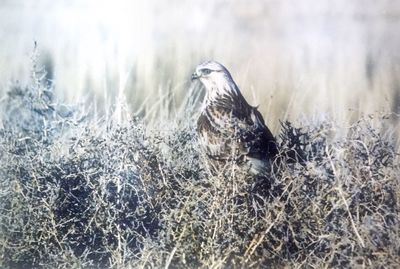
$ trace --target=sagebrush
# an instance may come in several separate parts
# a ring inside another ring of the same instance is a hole
[[[332,120],[291,123],[283,121],[279,140],[282,154],[294,157],[282,162],[267,176],[253,177],[231,165],[219,174],[210,173],[206,159],[199,147],[193,120],[185,115],[172,119],[160,119],[158,123],[150,125],[138,118],[123,121],[119,123],[107,118],[97,119],[81,107],[61,104],[55,98],[52,86],[43,82],[43,77],[35,71],[32,86],[13,85],[2,103],[2,126],[0,130],[0,268],[153,268],[165,267],[182,268],[303,267],[307,268],[340,267],[395,268],[400,263],[399,198],[400,163],[393,136],[386,124],[376,125],[376,120],[366,117],[347,128],[337,126]]]

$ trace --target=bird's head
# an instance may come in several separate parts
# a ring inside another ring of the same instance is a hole
[[[194,73],[192,75],[192,80],[199,80],[203,85],[206,91],[203,106],[203,110],[209,105],[215,103],[223,104],[225,107],[227,104],[227,100],[230,100],[230,104],[236,103],[244,104],[248,105],[246,101],[242,95],[239,89],[228,70],[221,64],[217,62],[213,61],[207,61],[197,66]]]
[[[206,61],[196,67],[195,71],[192,75],[192,81],[198,80],[204,85],[207,90],[215,89],[215,90],[219,89],[226,88],[226,84],[230,84],[234,83],[230,74],[228,70],[221,64],[215,61]]]

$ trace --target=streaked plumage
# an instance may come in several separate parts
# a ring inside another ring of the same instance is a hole
[[[255,174],[259,174],[268,170],[269,163],[274,159],[278,152],[275,139],[270,131],[265,124],[262,116],[256,107],[250,106],[244,98],[239,89],[233,80],[228,70],[222,65],[213,61],[208,61],[197,66],[196,71],[192,74],[192,79],[199,79],[206,89],[206,94],[200,117],[198,118],[197,129],[201,144],[214,167],[219,167],[231,161]]]

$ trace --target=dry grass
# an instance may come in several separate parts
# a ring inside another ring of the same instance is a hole
[[[400,263],[399,186],[400,163],[393,132],[386,118],[379,116],[362,118],[349,127],[337,126],[334,120],[304,120],[296,124],[299,128],[288,122],[283,123],[279,141],[283,151],[297,150],[302,162],[283,164],[267,177],[254,178],[230,166],[219,175],[210,175],[197,141],[194,124],[190,117],[195,109],[191,95],[177,117],[159,118],[158,124],[149,125],[141,120],[109,117],[99,119],[79,106],[71,107],[58,103],[50,86],[44,86],[42,72],[36,68],[32,83],[26,87],[14,85],[1,105],[3,111],[0,146],[0,267],[5,268],[211,268],[274,267],[305,268],[341,267],[394,268]]]
[[[120,97],[125,97],[129,108],[135,113],[140,107],[142,115],[150,112],[161,97],[174,95],[175,99],[169,107],[176,107],[186,95],[191,72],[201,61],[213,59],[226,65],[247,98],[252,105],[260,105],[260,109],[274,133],[278,133],[280,127],[279,120],[297,120],[300,116],[327,113],[339,124],[350,124],[365,114],[374,114],[380,111],[399,113],[399,98],[400,34],[400,4],[395,0],[372,1],[368,0],[338,0],[334,2],[315,0],[273,0],[257,1],[237,0],[227,1],[223,0],[207,1],[188,0],[160,1],[155,0],[139,1],[122,0],[110,1],[56,1],[42,0],[31,3],[22,0],[4,1],[0,8],[0,36],[3,41],[0,45],[0,93],[5,94],[9,80],[26,80],[30,71],[26,61],[31,52],[33,40],[37,40],[42,52],[41,59],[50,71],[48,77],[55,80],[57,95],[74,104],[88,95],[99,112],[107,113],[108,108],[118,102]]]

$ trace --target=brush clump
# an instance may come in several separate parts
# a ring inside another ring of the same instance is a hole
[[[399,157],[388,127],[374,125],[376,121],[365,117],[346,129],[336,126],[334,121],[304,122],[299,129],[289,122],[283,122],[279,138],[282,154],[290,157],[290,161],[283,161],[267,175],[255,177],[230,165],[219,173],[210,173],[206,159],[199,146],[193,121],[183,117],[150,125],[139,119],[124,120],[117,124],[108,119],[96,120],[87,115],[81,107],[71,107],[58,103],[52,92],[52,86],[42,83],[39,77],[32,87],[12,86],[6,99],[0,106],[3,111],[0,135],[0,268],[130,268],[147,267],[199,268],[320,267],[395,267],[400,263],[399,208]]]

